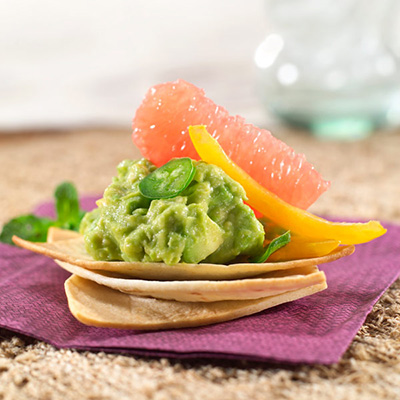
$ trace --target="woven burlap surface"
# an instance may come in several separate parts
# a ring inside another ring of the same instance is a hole
[[[400,283],[398,280],[377,303],[341,361],[333,366],[290,366],[232,361],[197,360],[193,361],[179,361],[56,349],[46,344],[0,329],[0,399],[187,399],[330,399],[400,399]],[[55,186],[65,179],[76,183],[81,194],[100,194],[114,174],[117,163],[124,158],[138,158],[138,153],[131,144],[129,131],[70,131],[0,136],[0,223],[18,214],[29,212],[36,205],[51,198]],[[317,213],[350,217],[371,218],[400,223],[400,132],[379,133],[364,141],[349,143],[319,142],[304,133],[281,130],[279,136],[298,151],[305,153],[324,177],[332,181],[332,188],[319,199],[311,210]]]

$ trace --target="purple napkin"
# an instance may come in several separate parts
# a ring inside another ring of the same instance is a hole
[[[327,276],[328,289],[320,293],[237,320],[205,327],[155,332],[88,327],[75,320],[69,312],[63,286],[65,280],[69,274],[57,266],[52,260],[25,250],[2,244],[0,246],[0,327],[4,328],[48,342],[57,347],[130,353],[142,355],[190,358],[202,357],[227,358],[294,363],[315,363],[328,364],[338,362],[375,303],[387,288],[396,280],[400,272],[400,226],[385,224],[388,230],[386,235],[370,243],[358,246],[354,255],[323,266]],[[38,208],[37,213],[41,215],[52,215],[52,205],[46,204]],[[91,209],[94,204],[94,198],[85,198],[82,203],[84,208]]]

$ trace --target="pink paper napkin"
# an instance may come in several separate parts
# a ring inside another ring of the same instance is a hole
[[[0,246],[0,327],[45,341],[57,347],[130,353],[141,355],[190,358],[202,357],[229,358],[287,363],[314,363],[329,364],[337,362],[345,351],[375,303],[400,274],[400,226],[385,224],[388,230],[386,235],[370,243],[358,246],[354,255],[321,267],[327,275],[328,289],[320,293],[237,320],[204,327],[154,332],[87,327],[76,320],[69,312],[63,286],[65,279],[70,275],[56,265],[52,260],[25,250],[2,244]],[[46,203],[36,211],[41,215],[52,215],[52,205]],[[83,208],[90,209],[94,206],[94,198],[86,198],[82,202]]]

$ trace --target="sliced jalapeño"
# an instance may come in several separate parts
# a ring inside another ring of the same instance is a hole
[[[139,184],[139,190],[144,197],[151,199],[161,199],[172,198],[177,196],[186,189],[193,179],[195,172],[195,167],[192,160],[189,158],[175,158],[157,169],[143,179]]]

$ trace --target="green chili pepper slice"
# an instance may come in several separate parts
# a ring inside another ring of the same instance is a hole
[[[250,260],[251,262],[256,263],[263,263],[268,259],[270,255],[289,243],[291,239],[290,231],[286,231],[285,233],[277,237],[270,242],[265,251],[263,254]]]
[[[175,158],[157,169],[143,179],[139,184],[139,190],[144,197],[151,199],[162,199],[177,197],[182,191],[186,189],[193,179],[195,172],[195,167],[192,160],[189,158]]]

